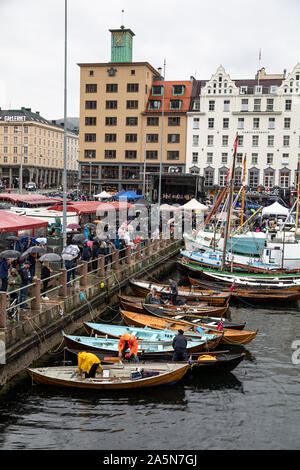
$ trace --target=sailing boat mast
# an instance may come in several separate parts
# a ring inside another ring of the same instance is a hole
[[[229,192],[229,198],[227,212],[226,224],[224,238],[223,254],[222,257],[221,269],[223,272],[225,265],[226,249],[228,237],[230,219],[231,215],[232,204],[233,196],[233,185],[234,181],[235,165],[237,149],[237,140],[238,136],[237,135],[234,144],[234,151],[232,167],[231,174]]]
[[[242,186],[243,184],[242,192],[242,196],[241,211],[241,215],[240,226],[242,226],[244,221],[244,212],[245,194],[245,189],[246,171],[246,155],[244,156],[243,165],[243,175]]]
[[[297,171],[297,198],[296,213],[295,230],[295,242],[297,238],[298,226],[299,208],[299,199],[300,181],[300,165],[298,162]]]

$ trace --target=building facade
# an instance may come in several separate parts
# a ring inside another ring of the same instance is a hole
[[[24,187],[29,182],[35,182],[38,188],[57,188],[62,184],[64,164],[64,130],[62,126],[57,125],[55,121],[49,121],[40,116],[39,112],[32,112],[30,108],[22,108],[18,110],[0,110],[0,178],[3,186],[10,188],[19,188],[19,184]],[[74,187],[78,177],[78,164],[79,138],[76,132],[67,131],[67,169],[68,187]]]
[[[204,176],[204,188],[213,194],[218,188],[223,187],[232,161],[234,140],[238,134],[238,141],[235,180],[236,187],[241,186],[244,175],[243,169],[245,160],[245,183],[250,189],[271,190],[275,188],[286,191],[294,187],[297,176],[297,167],[300,160],[300,64],[297,64],[291,73],[286,76],[286,72],[281,75],[268,75],[262,68],[253,80],[232,80],[221,65],[209,81],[194,81],[194,89],[187,120],[187,138],[186,161],[187,171],[196,172]]]

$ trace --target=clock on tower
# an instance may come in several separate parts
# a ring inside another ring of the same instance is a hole
[[[126,29],[122,25],[120,29],[109,30],[111,33],[111,62],[132,62],[132,40],[134,33],[130,29]]]

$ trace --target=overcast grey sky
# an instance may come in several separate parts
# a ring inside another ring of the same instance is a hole
[[[108,62],[110,58],[110,28],[119,28],[122,22],[122,9],[124,9],[124,26],[132,29],[135,34],[133,45],[133,61],[147,61],[156,68],[162,65],[166,57],[166,80],[187,80],[192,74],[198,79],[209,79],[221,63],[232,78],[253,78],[258,68],[259,49],[261,49],[261,65],[266,68],[267,73],[282,73],[285,68],[289,73],[300,59],[299,40],[300,0],[185,0],[109,0],[68,0],[68,31],[67,114],[72,117],[79,116],[79,68],[76,63],[87,62]],[[64,117],[64,0],[0,0],[1,45],[0,50],[0,108],[17,109],[24,106],[40,112],[43,117],[52,119]]]

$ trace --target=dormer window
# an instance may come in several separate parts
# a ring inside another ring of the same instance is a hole
[[[182,96],[184,94],[185,86],[183,85],[174,85],[173,88],[173,96]]]
[[[182,101],[180,100],[170,100],[170,105],[169,109],[172,110],[179,110],[181,109]]]
[[[160,85],[155,85],[153,86],[152,87],[152,95],[155,96],[160,96],[164,93],[163,92],[164,87]]]
[[[161,101],[157,100],[149,100],[148,106],[148,110],[158,110],[160,109]]]
[[[240,94],[246,94],[248,89],[248,87],[246,86],[241,86],[240,89]]]
[[[261,94],[262,92],[262,86],[256,86],[255,89],[255,93],[257,94]]]

